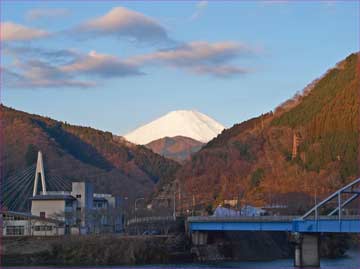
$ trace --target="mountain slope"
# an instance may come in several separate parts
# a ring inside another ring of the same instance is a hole
[[[325,168],[327,163],[340,159],[340,169],[341,177],[344,179],[357,173],[358,169],[357,163],[359,119],[359,98],[358,55],[354,54],[337,65],[337,67],[329,71],[316,85],[309,95],[305,96],[301,103],[293,109],[283,114],[273,122],[273,126],[287,126],[292,128],[307,138],[301,145],[300,151],[305,153],[307,158],[302,161],[303,165],[312,170],[319,170]]]
[[[153,141],[146,145],[146,147],[159,154],[165,157],[176,161],[181,163],[190,158],[192,154],[200,150],[203,145],[203,143],[187,137],[179,136],[174,137],[167,137],[163,138]]]
[[[87,127],[75,126],[47,118],[18,111],[1,105],[1,116],[4,146],[2,161],[5,180],[6,179],[36,162],[36,151],[41,150],[45,157],[46,174],[60,176],[70,181],[77,180],[87,180],[95,183],[95,190],[99,192],[107,192],[121,195],[130,199],[146,196],[150,194],[158,181],[165,177],[169,178],[179,166],[176,162],[167,159],[142,146],[131,144],[121,137],[117,137],[108,132],[104,132]]]
[[[352,54],[318,80],[302,96],[296,96],[296,101],[290,102],[275,111],[233,126],[208,143],[197,153],[177,172],[176,178],[181,179],[182,201],[178,203],[184,209],[191,209],[194,205],[203,209],[209,206],[215,206],[226,199],[239,199],[243,203],[258,205],[285,204],[289,206],[289,212],[298,214],[303,212],[313,204],[315,191],[319,199],[355,178],[359,172],[359,119],[359,85],[358,54]],[[292,156],[294,135],[299,137],[296,156]],[[169,195],[170,185],[157,195],[165,196]]]
[[[143,126],[124,136],[128,140],[136,144],[147,144],[155,140],[166,137],[185,136],[201,142],[207,142],[219,134],[224,128],[222,125],[211,118],[199,112],[195,111],[180,110],[171,112]]]

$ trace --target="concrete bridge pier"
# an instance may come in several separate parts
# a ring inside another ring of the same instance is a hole
[[[207,232],[199,231],[195,231],[191,233],[192,244],[196,246],[201,245],[205,245],[207,244],[208,234]]]
[[[319,233],[303,233],[301,234],[296,234],[295,237],[296,238],[295,243],[295,248],[294,267],[320,267],[320,262]]]

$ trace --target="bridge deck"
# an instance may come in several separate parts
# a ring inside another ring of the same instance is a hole
[[[340,221],[336,216],[328,217],[320,217],[318,220],[310,219],[303,220],[295,216],[262,216],[260,217],[224,217],[220,218],[216,217],[189,217],[188,222],[190,231],[272,231],[295,232],[330,232],[353,233],[360,233],[360,216],[344,216]]]

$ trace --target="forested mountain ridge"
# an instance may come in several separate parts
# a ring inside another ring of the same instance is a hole
[[[289,101],[284,105],[271,112],[235,125],[231,128],[224,131],[206,145],[178,170],[176,177],[180,182],[182,194],[182,207],[187,210],[195,205],[200,208],[213,207],[226,200],[237,199],[243,203],[258,205],[285,204],[289,205],[293,212],[302,212],[313,202],[315,193],[321,198],[346,183],[354,179],[359,173],[359,102],[359,84],[358,54],[352,54],[312,83],[311,87],[307,87],[305,93]],[[170,187],[164,187],[158,195],[166,195]],[[294,153],[294,143],[296,139],[296,144]]]
[[[330,71],[317,83],[312,91],[296,107],[277,118],[273,121],[273,126],[289,126],[306,138],[300,146],[299,151],[305,154],[306,158],[300,161],[308,170],[314,170],[318,171],[325,168],[326,164],[333,161],[340,160],[340,172],[341,178],[345,180],[348,176],[356,175],[358,171],[357,161],[359,129],[359,77],[358,54],[352,54]]]

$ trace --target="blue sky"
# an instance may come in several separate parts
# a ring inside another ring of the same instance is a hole
[[[348,55],[359,50],[359,3],[355,1],[306,1],[231,1],[227,2],[207,1],[136,2],[114,1],[45,2],[39,1],[1,1],[1,67],[3,71],[1,93],[2,103],[15,108],[80,125],[89,126],[119,134],[124,134],[147,122],[173,110],[194,109],[213,117],[227,127],[273,109]]]

